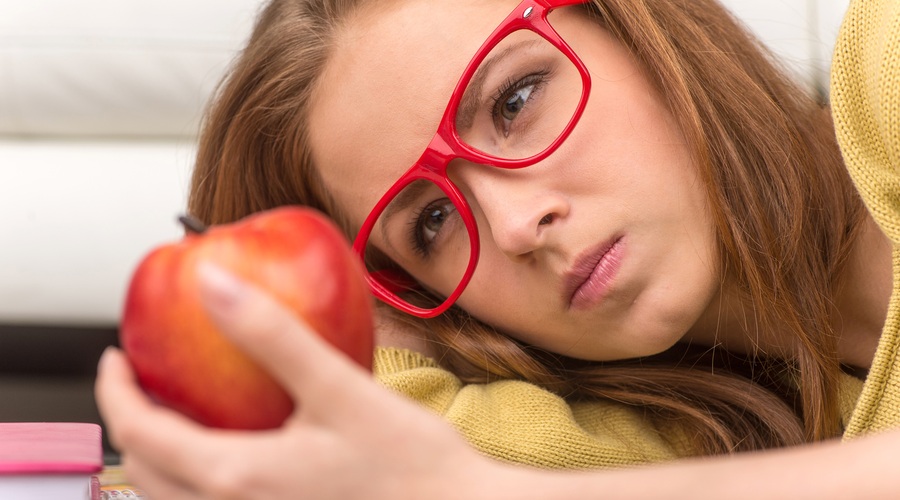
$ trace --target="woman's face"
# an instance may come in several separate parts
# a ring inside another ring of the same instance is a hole
[[[548,158],[528,168],[508,170],[457,160],[450,164],[449,175],[468,200],[477,223],[481,245],[479,265],[457,304],[477,318],[522,341],[568,356],[597,360],[622,359],[658,353],[682,339],[712,305],[719,290],[720,275],[715,235],[703,186],[675,120],[629,52],[575,8],[561,8],[550,18],[555,28],[587,65],[593,84],[586,110],[568,139]],[[515,5],[515,1],[453,1],[408,0],[400,2],[381,2],[355,16],[341,32],[310,111],[312,154],[325,184],[353,223],[359,226],[385,191],[417,160],[433,136],[453,88],[475,51]],[[411,247],[425,239],[452,256],[460,222],[447,210],[437,237],[426,223],[425,237],[386,239],[420,227],[423,209],[446,206],[439,191],[426,192],[390,219],[397,227],[373,231],[374,243],[428,287],[447,294],[457,284],[434,259]]]

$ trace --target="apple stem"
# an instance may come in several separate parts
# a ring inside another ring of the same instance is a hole
[[[182,215],[178,217],[178,221],[183,225],[185,229],[188,233],[197,234],[202,234],[207,231],[208,227],[199,220],[189,215]]]

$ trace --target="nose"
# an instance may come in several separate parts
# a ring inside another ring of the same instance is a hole
[[[455,181],[465,193],[478,222],[483,247],[488,234],[498,249],[511,258],[519,258],[526,256],[548,244],[556,230],[569,214],[570,207],[568,199],[545,182],[536,171],[525,172],[530,169],[505,169],[474,164],[467,164],[453,170]]]

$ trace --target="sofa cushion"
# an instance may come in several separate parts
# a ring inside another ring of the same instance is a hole
[[[126,141],[92,140],[0,140],[0,261],[0,324],[23,324],[107,326],[118,323],[128,281],[139,260],[155,246],[179,239],[183,233],[176,219],[184,210],[195,146],[191,140]]]
[[[247,38],[261,0],[157,0],[150,2],[134,0],[30,0],[0,2],[0,134],[10,135],[113,136],[195,136],[202,108],[225,68]]]

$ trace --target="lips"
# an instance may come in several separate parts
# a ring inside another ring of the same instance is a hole
[[[564,277],[563,298],[570,307],[576,309],[588,307],[597,303],[602,300],[610,286],[618,270],[622,257],[623,246],[622,237],[619,236],[603,243],[583,253]]]

